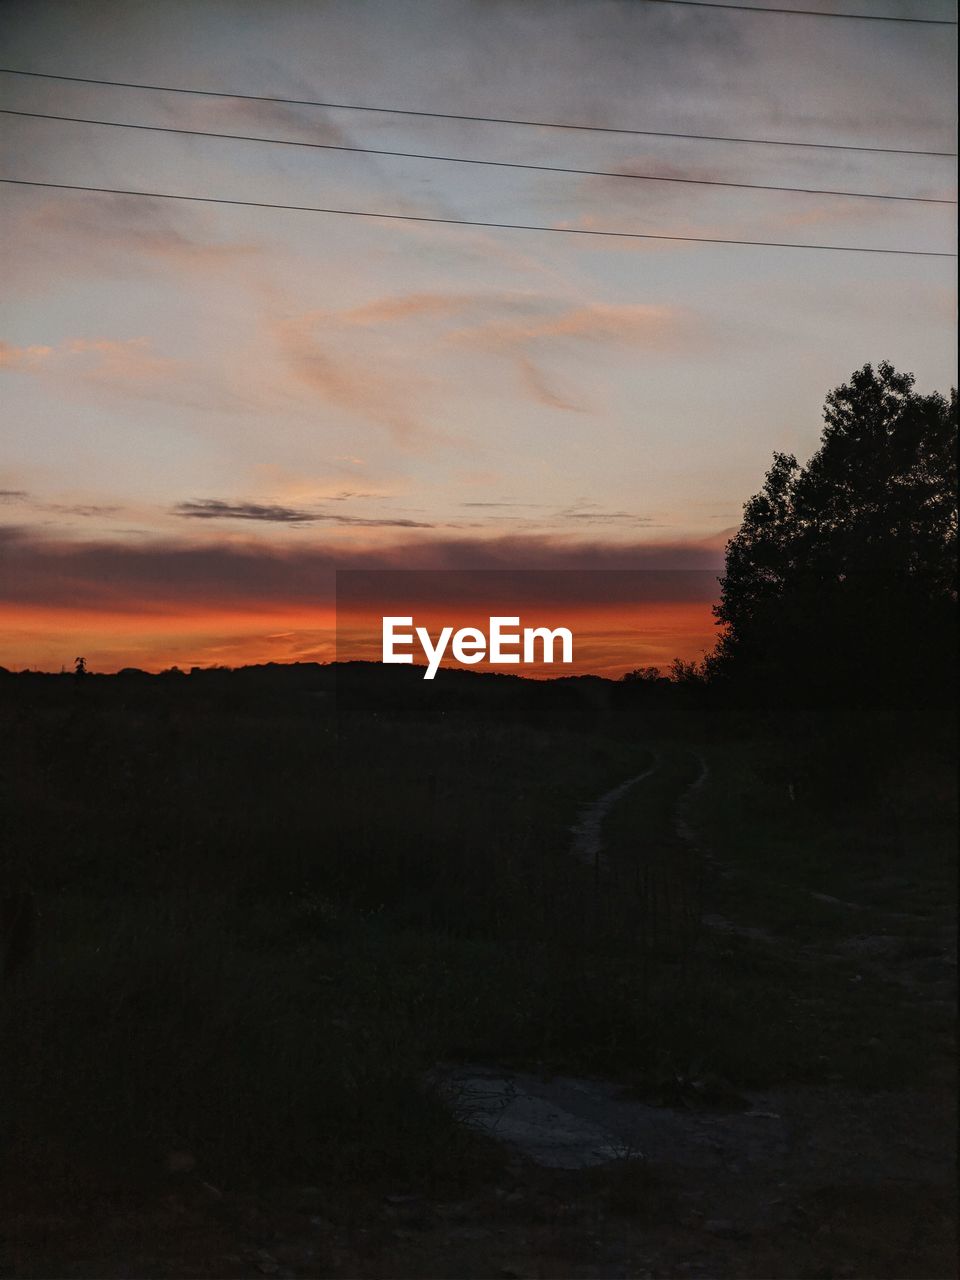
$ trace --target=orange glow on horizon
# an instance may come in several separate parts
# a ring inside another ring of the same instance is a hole
[[[331,605],[306,610],[302,605],[283,607],[204,608],[188,605],[163,613],[54,607],[0,605],[0,664],[14,670],[26,668],[55,671],[71,666],[76,655],[84,655],[91,671],[113,672],[130,666],[154,673],[173,666],[240,666],[267,662],[332,661],[335,655],[335,614]]]
[[[0,664],[15,671],[27,668],[51,671],[70,668],[76,655],[84,655],[91,671],[114,672],[128,666],[154,672],[170,667],[244,666],[268,662],[283,663],[381,659],[381,612],[358,610],[341,611],[338,634],[336,610],[329,604],[306,609],[302,604],[204,608],[186,603],[165,611],[80,609],[62,607],[0,605]],[[484,661],[472,669],[550,677],[588,673],[616,678],[639,665],[666,668],[676,656],[686,661],[698,659],[713,647],[716,636],[710,601],[650,601],[634,605],[591,603],[540,604],[521,611],[521,626],[568,626],[574,635],[574,660],[572,665],[491,667]],[[406,609],[434,637],[443,625],[487,627],[489,616],[499,612],[512,617],[518,613],[517,605],[492,606],[485,603],[481,609],[443,609],[433,603]],[[424,663],[422,651],[414,646],[414,663]],[[442,666],[458,665],[446,656]]]

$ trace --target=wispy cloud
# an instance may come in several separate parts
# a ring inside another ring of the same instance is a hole
[[[613,351],[629,345],[633,351],[680,354],[702,348],[705,338],[693,316],[678,308],[640,304],[581,303],[554,297],[528,295],[496,300],[498,305],[487,307],[476,320],[449,333],[446,341],[467,349],[499,355],[515,363],[521,385],[529,397],[545,408],[569,412],[586,412],[592,407],[582,391],[574,392],[562,388],[580,364],[596,360],[578,345],[605,346]]]
[[[214,213],[200,208],[171,208],[168,204],[113,195],[65,193],[33,201],[22,210],[11,214],[12,236],[25,250],[9,256],[5,268],[5,283],[23,292],[34,293],[62,283],[64,278],[93,277],[115,279],[174,270],[191,276],[219,274],[253,262],[263,251],[254,240],[234,241],[224,236]]]
[[[15,370],[35,370],[48,357],[52,354],[54,348],[44,345],[17,346],[0,340],[0,368]]]
[[[403,528],[426,529],[435,527],[433,523],[398,517],[373,517],[348,515],[314,510],[293,508],[271,503],[231,502],[215,499],[200,499],[178,503],[173,509],[173,514],[186,518],[210,520],[240,520],[291,525],[301,525],[328,522],[333,524],[367,528]],[[345,499],[352,495],[341,495]]]
[[[58,373],[77,371],[86,379],[119,382],[142,381],[171,374],[177,367],[174,361],[160,358],[152,354],[150,339],[142,336],[128,338],[72,338],[54,345],[37,344],[22,347],[0,342],[0,367],[31,372],[48,371]],[[71,357],[92,357],[92,360],[72,361]]]
[[[463,501],[459,505],[463,507],[474,508],[490,508],[494,509],[515,508],[542,508],[548,504],[513,501]]]
[[[69,357],[91,357],[90,362],[81,363],[81,376],[90,383],[116,387],[135,385],[139,387],[182,379],[186,371],[183,362],[155,355],[151,340],[143,336],[118,339],[99,338],[93,339],[76,338],[65,343],[63,349]]]
[[[514,325],[496,326],[492,331],[498,341],[507,342],[546,338],[575,338],[593,342],[634,343],[640,342],[650,348],[675,350],[688,347],[693,327],[691,316],[679,309],[659,305],[591,303],[586,305],[555,308],[543,315],[530,317]]]
[[[243,379],[244,370],[240,368],[235,379],[213,364],[158,354],[153,339],[144,335],[128,337],[74,337],[50,345],[38,344],[22,347],[0,342],[0,368],[45,377],[81,390],[86,397],[98,400],[124,398],[155,401],[187,407],[217,411],[233,411],[268,406],[264,390]]]
[[[589,507],[585,509],[571,509],[560,511],[557,516],[558,520],[578,522],[582,524],[594,523],[599,524],[610,523],[652,527],[660,527],[653,518],[622,510],[605,510],[597,508]]]
[[[550,384],[543,370],[532,356],[521,350],[515,355],[516,364],[520,374],[522,385],[533,400],[546,408],[578,413],[586,411],[587,405],[581,400],[576,400],[571,396],[563,394]]]
[[[232,503],[214,499],[202,499],[178,503],[173,509],[174,514],[184,517],[198,519],[236,519],[288,524],[295,524],[311,522],[316,518],[312,513],[274,504]]]
[[[477,296],[468,294],[448,294],[424,292],[384,298],[364,305],[339,312],[336,317],[339,324],[350,327],[373,327],[394,321],[415,318],[434,318],[460,314],[477,303]]]
[[[51,502],[53,503],[37,504],[38,509],[51,512],[87,518],[95,518],[114,515],[123,510],[119,505],[102,504],[64,503]]]
[[[92,518],[113,515],[122,510],[119,505],[82,502],[70,502],[45,500],[23,489],[0,489],[0,503],[22,506],[33,512],[50,513],[88,518]]]
[[[430,423],[432,402],[450,388],[435,370],[443,368],[445,346],[505,359],[515,367],[521,389],[539,406],[564,412],[585,412],[588,406],[581,392],[568,391],[561,383],[570,380],[556,368],[560,354],[568,367],[577,368],[578,344],[587,344],[581,357],[586,360],[589,345],[679,354],[702,347],[703,338],[695,318],[679,308],[639,304],[584,303],[576,299],[519,290],[481,292],[417,292],[381,298],[357,307],[276,317],[270,325],[282,358],[295,379],[328,402],[352,414],[387,426],[397,442],[407,447],[440,437]]]
[[[440,434],[425,421],[425,401],[431,383],[401,352],[353,340],[348,344],[341,341],[336,313],[314,312],[277,321],[273,326],[274,337],[282,359],[297,382],[328,403],[352,415],[386,427],[397,443],[405,447],[419,447]]]

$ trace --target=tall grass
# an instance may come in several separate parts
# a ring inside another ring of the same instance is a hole
[[[615,1074],[671,1101],[684,1081],[714,1077],[739,1088],[853,1071],[878,1025],[895,1026],[871,1059],[876,1083],[904,1078],[931,1028],[893,1004],[883,984],[858,984],[854,1011],[848,968],[812,969],[798,949],[766,947],[699,929],[699,858],[676,836],[676,799],[699,769],[690,748],[710,755],[714,785],[699,793],[693,818],[737,877],[708,876],[709,906],[745,923],[755,917],[788,943],[803,943],[812,886],[837,893],[877,849],[846,857],[843,841],[868,831],[870,807],[862,800],[844,809],[788,800],[781,769],[796,769],[786,746],[740,733],[718,742],[662,740],[656,784],[638,786],[608,818],[603,878],[568,854],[579,807],[649,763],[642,721],[630,738],[603,736],[592,719],[555,729],[471,714],[399,719],[366,711],[338,724],[322,698],[238,696],[233,686],[210,690],[190,680],[132,691],[108,682],[17,693],[0,727],[19,748],[5,777],[4,880],[31,889],[40,907],[37,962],[3,990],[0,1006],[0,1162],[11,1177],[28,1168],[123,1181],[155,1174],[171,1151],[189,1150],[210,1182],[295,1180],[374,1184],[454,1175],[487,1156],[430,1085],[432,1066],[454,1057]],[[922,814],[939,775],[930,767],[904,812]],[[939,885],[940,852],[915,862],[917,884]],[[939,839],[951,819],[927,817],[925,840]],[[904,859],[890,846],[884,872]]]

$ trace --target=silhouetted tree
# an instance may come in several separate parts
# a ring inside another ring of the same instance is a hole
[[[676,656],[671,662],[670,673],[670,679],[676,683],[682,685],[689,686],[703,683],[707,675],[707,668],[705,663],[692,660],[686,661]]]
[[[792,455],[776,453],[762,490],[746,504],[741,529],[728,545],[721,600],[714,612],[724,627],[713,667],[772,695],[852,701],[926,695],[950,679],[956,612],[957,474],[957,398],[915,393],[914,378],[883,362],[875,369],[868,364],[826,397],[821,448],[803,468]]]
[[[661,679],[661,669],[655,666],[641,667],[629,671],[623,674],[621,680],[628,683],[641,682],[655,682]]]

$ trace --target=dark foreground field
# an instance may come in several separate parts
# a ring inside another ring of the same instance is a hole
[[[954,744],[946,725],[871,712],[772,717],[707,706],[676,685],[629,688],[588,680],[541,685],[473,675],[424,685],[316,667],[157,677],[3,677],[3,895],[35,909],[35,929],[8,935],[14,962],[3,986],[0,1076],[3,1276],[550,1276],[927,1277],[953,1274]],[[617,1140],[594,1168],[548,1168],[534,1158],[538,1125],[559,1131],[572,1115]],[[570,833],[591,801],[643,774],[595,823],[600,842]],[[485,1079],[503,1102],[503,1124],[491,1124],[474,1084]]]

